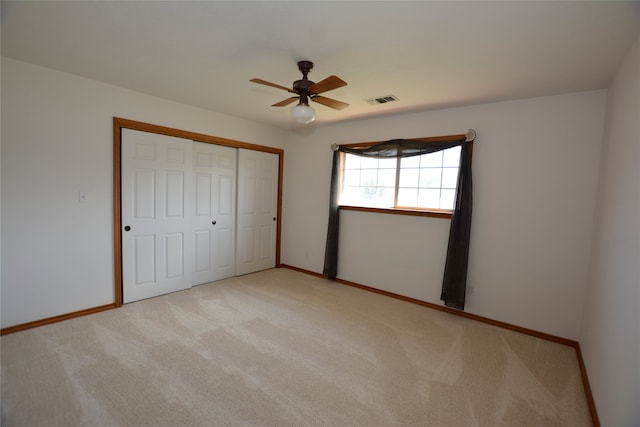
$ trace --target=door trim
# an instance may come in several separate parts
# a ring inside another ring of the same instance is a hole
[[[277,212],[276,237],[276,267],[281,267],[280,256],[281,234],[282,200],[284,156],[284,150],[277,148],[249,143],[177,129],[136,121],[117,117],[113,117],[113,216],[114,260],[114,283],[115,307],[121,307],[123,303],[122,279],[122,230],[121,207],[121,129],[129,129],[189,139],[195,141],[277,154],[279,158],[278,167]]]

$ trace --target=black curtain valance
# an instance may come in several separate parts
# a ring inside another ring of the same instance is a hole
[[[458,146],[461,146],[460,163],[455,200],[451,223],[443,280],[441,299],[448,306],[464,310],[470,235],[472,204],[471,154],[471,142],[476,133],[471,131],[466,135],[427,141],[400,139],[390,140],[367,147],[334,146],[331,180],[329,217],[324,267],[323,273],[330,279],[337,278],[339,226],[339,211],[338,200],[340,192],[339,184],[342,166],[340,153],[347,153],[365,157],[378,158],[390,158],[407,157],[431,153]]]
[[[461,145],[467,138],[463,138],[455,140],[436,142],[425,142],[416,140],[396,139],[387,141],[368,147],[363,148],[343,146],[337,146],[337,151],[365,157],[378,158],[390,158],[407,157],[432,153]]]

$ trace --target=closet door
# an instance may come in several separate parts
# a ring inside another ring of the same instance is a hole
[[[122,129],[121,177],[122,228],[123,303],[126,303],[188,288],[191,286],[193,242],[191,220],[193,213],[189,181],[192,165],[192,141],[158,134]]]
[[[198,142],[194,142],[193,155],[193,179],[194,209],[193,225],[194,245],[194,268],[192,284],[196,285],[214,281],[234,276],[235,272],[236,180],[237,158],[237,149],[223,146]]]
[[[275,259],[277,220],[278,156],[275,154],[243,149],[239,149],[238,156],[238,183],[237,226],[238,233],[236,259],[236,274],[241,275],[275,267]]]

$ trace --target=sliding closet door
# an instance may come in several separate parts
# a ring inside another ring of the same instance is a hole
[[[193,285],[210,282],[234,276],[235,272],[235,265],[236,185],[237,149],[213,144],[194,142],[193,155],[193,190],[195,204],[193,221],[194,249],[194,262]]]
[[[278,155],[264,152],[243,149],[239,149],[238,158],[238,177],[237,230],[238,230],[236,264],[236,274],[240,275],[275,267],[275,258],[277,221]]]
[[[121,169],[122,227],[123,303],[125,303],[185,289],[191,287],[193,242],[191,220],[193,216],[189,180],[192,166],[192,141],[158,134],[123,129]]]

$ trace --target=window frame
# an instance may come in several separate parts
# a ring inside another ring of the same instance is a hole
[[[453,210],[446,209],[432,208],[404,207],[391,207],[387,208],[371,207],[343,204],[338,204],[338,210],[388,214],[397,215],[428,217],[450,219],[453,214]],[[463,133],[462,135],[454,135],[434,137],[408,138],[412,140],[426,142],[446,142],[456,138],[466,137]],[[380,141],[376,142],[367,142],[344,144],[340,144],[339,147],[358,148],[368,148],[385,141]],[[344,166],[345,158],[347,153],[340,153],[341,157],[340,189],[343,189]],[[469,145],[471,160],[473,157],[473,140],[465,142]],[[397,204],[397,187],[394,197],[394,204]],[[398,166],[395,173],[399,173],[400,169]]]

